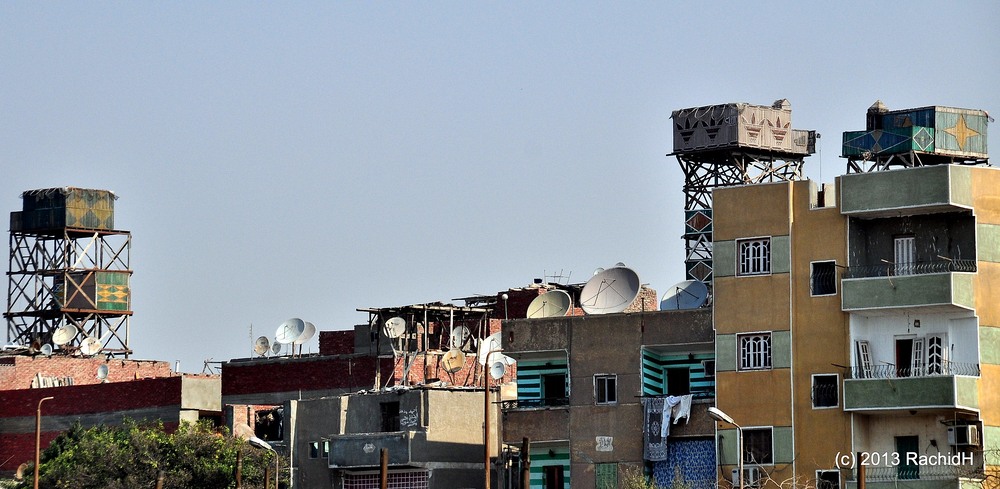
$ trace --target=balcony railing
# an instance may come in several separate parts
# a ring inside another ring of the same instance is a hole
[[[876,265],[854,266],[848,267],[843,274],[842,278],[847,279],[875,277],[900,276],[955,272],[977,272],[977,264],[975,260],[940,260],[936,261],[901,264],[887,263]]]
[[[552,407],[563,407],[569,405],[569,397],[560,397],[558,398],[547,398],[525,399],[508,400],[501,403],[501,410],[511,410],[537,408]]]
[[[890,364],[871,365],[867,367],[857,366],[850,368],[849,379],[887,379],[938,376],[952,376],[956,375],[971,376],[980,376],[980,365],[975,363],[946,362],[942,364],[933,364],[918,368],[900,367]]]
[[[917,465],[879,466],[865,466],[865,481],[870,482],[893,482],[903,480],[941,480],[954,479],[959,477],[968,478],[983,478],[983,468],[975,465],[970,465],[968,460],[959,456],[955,456],[958,463],[954,464],[926,465],[915,466]],[[858,476],[856,468],[852,473],[851,479],[857,482]]]

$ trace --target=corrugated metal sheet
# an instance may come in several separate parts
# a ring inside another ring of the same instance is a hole
[[[980,157],[984,158],[988,156],[987,145],[987,117],[984,111],[941,107],[937,107],[935,118],[935,148],[937,153],[956,156]]]
[[[794,152],[794,140],[796,136],[791,128],[791,109],[786,105],[778,107],[754,105],[743,103],[724,104],[677,110],[672,113],[674,124],[674,152],[694,151],[732,147],[754,148],[787,152]]]

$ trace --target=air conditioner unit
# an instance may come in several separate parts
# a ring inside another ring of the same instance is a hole
[[[978,428],[976,425],[969,425],[965,426],[948,427],[947,432],[948,444],[954,446],[979,446],[980,442]]]
[[[760,481],[762,472],[759,467],[754,466],[743,467],[744,481],[745,479],[744,487],[756,487]],[[731,479],[734,487],[740,487],[740,481],[738,475],[738,469],[733,469],[732,472]]]

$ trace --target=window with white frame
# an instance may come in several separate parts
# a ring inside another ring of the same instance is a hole
[[[739,370],[756,370],[771,369],[772,363],[771,332],[762,333],[742,334],[737,336],[738,340],[739,356]]]
[[[771,237],[763,238],[745,239],[737,241],[738,265],[737,275],[743,276],[756,275],[765,275],[771,273]]]
[[[743,436],[743,460],[744,464],[774,464],[773,447],[773,427],[760,427],[758,428],[745,428],[742,430]]]
[[[617,376],[612,374],[600,374],[594,376],[595,388],[595,398],[596,404],[617,404],[617,394],[616,385]]]
[[[832,408],[839,407],[839,377],[835,374],[814,374],[812,377],[812,404],[813,408]]]
[[[810,292],[812,296],[817,296],[832,295],[836,294],[836,265],[834,261],[825,261],[821,262],[811,262]]]

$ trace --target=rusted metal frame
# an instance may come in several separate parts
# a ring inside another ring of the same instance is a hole
[[[63,272],[64,287],[66,288],[66,299],[61,306],[65,310],[78,310],[83,308],[67,308],[66,306],[81,296],[85,299],[87,303],[92,309],[97,310],[96,297],[96,277],[92,269],[83,275],[82,283],[78,283],[72,276],[70,272]],[[95,297],[89,297],[83,289],[83,285],[90,277],[94,277],[95,287]],[[69,285],[72,284],[74,291],[70,294]]]

